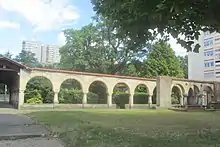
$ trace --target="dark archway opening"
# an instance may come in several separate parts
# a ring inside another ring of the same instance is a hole
[[[212,88],[208,86],[205,86],[203,90],[205,92],[203,92],[205,97],[203,98],[205,98],[204,101],[205,105],[209,105],[208,104],[215,101],[214,96],[214,94]]]
[[[130,90],[129,87],[124,83],[120,83],[116,84],[113,90],[113,97],[112,95],[113,101],[112,99],[114,105],[115,104],[116,104],[116,108],[124,109],[126,108],[126,104],[130,104],[129,103]]]
[[[44,77],[38,76],[31,78],[28,82],[26,86],[26,88],[24,92],[24,102],[30,104],[36,104],[49,103],[53,103],[54,95],[52,84],[50,80]]]
[[[6,68],[0,68],[0,74],[1,92],[1,97],[5,100],[1,101],[0,102],[0,108],[18,108],[19,94],[20,79],[19,72],[18,70],[10,69],[6,65]]]
[[[83,95],[81,83],[74,79],[68,79],[66,80],[62,83],[60,87],[60,91],[58,95],[59,103],[64,104],[82,104]]]
[[[187,104],[189,105],[193,105],[194,93],[193,89],[191,87],[188,92]]]
[[[152,104],[157,104],[157,93],[156,86],[153,91],[152,100]]]
[[[148,104],[149,96],[149,91],[146,85],[141,84],[139,85],[135,88],[134,99],[134,104]]]
[[[171,104],[174,105],[180,104],[181,99],[182,95],[181,97],[182,93],[181,95],[181,89],[179,87],[175,86],[172,87],[171,98]]]
[[[107,104],[107,88],[106,84],[100,81],[95,81],[90,85],[89,90],[89,92],[87,98],[87,103],[90,104]]]

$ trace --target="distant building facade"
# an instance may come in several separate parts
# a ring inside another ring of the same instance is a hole
[[[51,64],[58,63],[60,62],[60,58],[59,49],[60,47],[56,45],[50,45],[42,44],[41,42],[35,41],[23,41],[22,44],[22,50],[29,51],[35,54],[35,56],[38,62],[42,64]]]
[[[22,44],[22,50],[28,51],[34,53],[37,60],[37,61],[41,63],[41,48],[42,44],[40,42],[36,41],[23,41]]]
[[[215,33],[217,32],[212,33],[208,32],[203,32],[202,34],[201,32],[200,38],[198,41],[201,47],[199,51],[199,53],[196,53],[190,52],[188,56],[188,71],[189,79],[196,80],[201,80],[216,81],[220,81],[220,33]]]

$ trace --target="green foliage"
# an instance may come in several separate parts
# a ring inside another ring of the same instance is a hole
[[[90,104],[99,104],[99,95],[95,93],[91,92],[90,91],[87,95],[87,103]]]
[[[188,56],[187,55],[183,57],[182,56],[178,56],[179,62],[180,60],[180,65],[183,70],[184,74],[184,78],[188,79]]]
[[[175,53],[170,46],[166,43],[162,41],[158,41],[160,42],[157,42],[153,45],[151,50],[149,54],[147,59],[144,61],[145,65],[144,64],[143,70],[145,67],[145,71],[144,69],[141,74],[143,77],[147,77],[154,78],[158,76],[164,76],[179,77],[183,77],[183,70],[180,66],[180,63],[178,59],[175,55]]]
[[[191,50],[198,52],[199,47],[198,43],[193,50],[191,45],[195,42],[191,40],[198,40],[201,31],[207,31],[207,30],[220,32],[219,31],[220,20],[217,14],[220,13],[219,7],[220,3],[218,0],[207,0],[196,2],[198,1],[182,0],[125,0],[91,0],[94,6],[94,10],[100,15],[106,18],[119,30],[121,35],[129,36],[134,43],[141,44],[145,44],[146,41],[153,40],[159,32],[166,40],[167,34],[171,34],[175,38],[177,38],[178,42],[183,46],[189,51]],[[183,39],[182,40],[181,35],[183,35],[187,38]]]
[[[117,36],[117,30],[106,20],[102,18],[96,18],[95,24],[90,24],[85,26],[78,30],[71,29],[64,31],[66,38],[66,44],[60,49],[61,59],[60,63],[60,67],[64,69],[68,69],[80,71],[93,72],[99,73],[120,74],[131,74],[131,73],[135,74],[136,69],[132,69],[132,65],[130,65],[129,70],[125,71],[129,62],[130,64],[132,60],[141,56],[145,55],[146,49],[140,48],[142,47],[132,45],[131,40],[127,37]],[[130,49],[134,49],[131,52]]]
[[[26,89],[24,93],[25,93],[25,100],[29,99],[30,98],[35,97],[36,93],[36,89],[39,92],[42,98],[43,103],[53,103],[54,93],[53,91],[51,82],[47,79],[43,77],[35,77],[31,79],[27,84]]]
[[[35,59],[35,54],[31,52],[23,50],[22,50],[20,54],[15,57],[15,60],[25,65],[32,67],[37,67],[41,66],[40,63],[39,64],[36,58]]]
[[[66,89],[61,89],[58,95],[59,97],[58,96],[59,100],[59,103],[66,104],[82,104],[83,94],[81,90],[77,90],[73,89],[70,90]]]
[[[82,104],[83,96],[83,92],[81,90],[73,89],[61,89],[61,90],[58,95],[59,97],[59,103],[66,104]],[[99,96],[100,95],[90,92],[87,95],[87,103],[90,104],[98,104]]]
[[[129,98],[130,94],[128,93],[121,92],[117,92],[113,94],[113,101],[116,105],[116,108],[125,109],[125,104],[129,104]]]
[[[147,93],[143,92],[136,92],[134,96],[134,104],[148,104],[148,100],[149,96]]]
[[[30,92],[26,98],[25,97],[25,102],[29,104],[42,104],[43,103],[42,99],[43,100],[39,91],[37,90],[33,90],[35,91],[31,91],[31,94]]]
[[[50,111],[44,112],[40,111],[28,114],[30,115],[41,123],[50,126],[51,130],[65,143],[66,147],[150,147],[148,146],[155,147],[216,147],[220,143],[219,136],[220,121],[219,112],[220,111],[207,113],[208,112],[191,112],[187,113],[162,110],[133,110],[121,111],[104,109],[100,110],[89,110],[86,109],[78,111]]]
[[[173,87],[172,89],[171,100],[171,104],[180,104],[181,93],[178,87]]]

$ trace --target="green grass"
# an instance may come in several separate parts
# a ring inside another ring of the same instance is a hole
[[[175,112],[171,111],[129,110],[78,110],[76,111],[64,111],[42,112],[31,113],[30,115],[40,121],[40,122],[49,126],[53,132],[57,133],[60,138],[65,142],[67,147],[212,147],[220,145],[220,112]]]

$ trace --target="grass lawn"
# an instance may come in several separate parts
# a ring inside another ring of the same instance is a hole
[[[209,147],[220,146],[220,112],[177,112],[153,110],[78,110],[76,111],[62,111],[40,112],[35,112],[30,114],[42,123],[48,125],[54,133],[58,133],[58,136],[66,143],[67,147]]]

